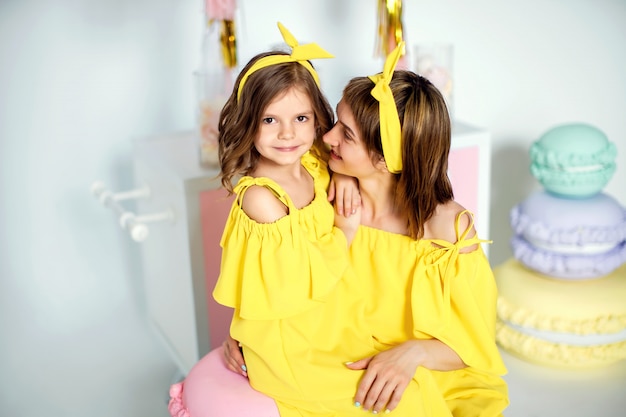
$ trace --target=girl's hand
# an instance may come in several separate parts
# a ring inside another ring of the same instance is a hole
[[[355,213],[357,208],[361,207],[361,199],[358,182],[354,177],[347,176],[342,174],[332,173],[331,179],[328,192],[328,200],[335,203],[334,204],[338,215],[348,217]]]
[[[243,356],[239,343],[229,335],[223,343],[223,352],[225,363],[228,369],[245,377],[247,377],[247,370]]]
[[[355,403],[360,403],[364,410],[380,412],[384,410],[392,410],[397,407],[407,386],[413,377],[419,364],[411,342],[407,342],[380,353],[373,357],[366,358],[346,365],[350,369],[357,370],[362,369],[366,370],[360,382],[355,398]]]

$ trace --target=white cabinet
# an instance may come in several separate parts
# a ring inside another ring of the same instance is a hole
[[[191,131],[136,140],[134,154],[135,175],[138,185],[147,185],[151,191],[151,198],[138,201],[138,212],[157,212],[168,209],[173,211],[175,220],[170,223],[156,223],[150,226],[150,236],[141,243],[143,271],[148,313],[156,331],[162,338],[182,372],[186,374],[197,361],[211,349],[221,344],[228,332],[231,310],[215,303],[211,294],[218,276],[221,252],[219,246],[223,225],[229,211],[232,200],[220,186],[216,171],[200,167],[197,144]],[[465,125],[456,125],[454,129],[449,171],[456,198],[462,205],[475,212],[478,232],[482,238],[489,238],[489,212],[490,134],[486,131]]]
[[[162,338],[181,371],[186,374],[197,360],[209,351],[216,342],[211,339],[207,300],[211,289],[206,286],[206,275],[201,206],[200,201],[204,192],[218,189],[219,183],[215,178],[217,171],[205,169],[200,166],[196,144],[191,131],[136,140],[134,144],[134,175],[138,185],[149,186],[151,197],[137,201],[137,212],[157,212],[169,208],[174,214],[174,221],[150,225],[150,234],[141,244],[143,275],[146,301],[149,318],[156,331]],[[203,215],[214,216],[213,209]]]
[[[491,134],[486,130],[477,128],[466,124],[456,123],[453,128],[452,145],[449,157],[449,176],[452,183],[455,200],[475,214],[475,223],[478,235],[482,239],[489,239],[490,203],[491,144]],[[484,252],[488,254],[489,245],[483,245]]]

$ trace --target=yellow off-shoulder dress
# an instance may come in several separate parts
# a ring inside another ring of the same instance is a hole
[[[502,377],[506,371],[495,342],[496,307],[497,289],[492,271],[477,237],[467,238],[474,217],[467,211],[456,218],[457,243],[438,240],[415,240],[403,235],[395,234],[364,226],[360,226],[350,248],[351,265],[367,294],[367,315],[378,349],[384,350],[410,339],[437,338],[455,350],[468,367],[460,370],[447,372],[430,371],[419,366],[412,382],[419,385],[430,417],[485,417],[500,416],[509,403],[507,386]],[[466,231],[459,231],[459,221],[462,215],[469,215],[472,221]],[[460,249],[479,243],[479,249],[468,253],[460,253]],[[410,392],[405,392],[401,402]]]
[[[334,226],[334,210],[327,200],[328,174],[325,163],[308,154],[302,158],[302,164],[313,177],[315,185],[315,199],[307,206],[298,210],[282,188],[269,178],[242,177],[235,188],[237,196],[229,214],[221,242],[223,251],[220,276],[212,294],[218,303],[235,308],[230,330],[232,337],[242,344],[251,386],[275,399],[282,417],[323,416],[327,417],[362,416],[365,411],[354,405],[354,397],[363,371],[349,370],[344,363],[376,354],[369,326],[365,321],[365,295],[359,278],[349,268],[347,242],[342,232]],[[259,224],[249,218],[238,204],[247,189],[254,185],[268,187],[290,209],[288,215],[271,224]],[[401,409],[393,410],[396,416],[414,416],[422,398],[412,394]]]

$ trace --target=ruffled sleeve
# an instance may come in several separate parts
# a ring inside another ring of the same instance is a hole
[[[242,177],[235,190],[239,197],[249,186],[256,185],[269,187],[278,198],[290,207],[290,214],[271,224],[262,224],[252,221],[239,206],[237,198],[233,204],[221,241],[222,251],[221,270],[213,295],[218,303],[235,308],[241,318],[252,320],[262,320],[288,317],[309,310],[325,300],[330,291],[334,288],[348,266],[347,243],[344,234],[333,226],[334,215],[332,206],[326,201],[325,191],[318,183],[324,176],[325,169],[321,163],[317,168],[317,176],[312,174],[316,182],[316,197],[310,205],[297,211],[281,186],[266,178]],[[316,162],[303,159],[303,164],[308,170]]]
[[[318,189],[322,191],[322,193],[326,193],[328,186],[330,182],[330,174],[328,170],[328,166],[326,162],[315,157],[311,152],[308,152],[302,157],[301,162],[303,166],[304,166],[314,179],[316,188],[316,193]]]
[[[460,216],[471,213],[466,211],[458,215],[456,226],[458,241],[454,244],[440,240],[432,241],[440,247],[421,259],[422,264],[416,270],[412,288],[412,303],[415,338],[434,337],[445,343],[458,353],[466,365],[494,374],[503,375],[506,371],[495,341],[497,289],[494,277],[486,256],[480,247],[480,243],[491,243],[474,237],[468,239],[467,235],[473,224],[473,220],[464,233],[460,235],[458,231]],[[460,253],[460,249],[478,244],[480,248],[470,253]]]

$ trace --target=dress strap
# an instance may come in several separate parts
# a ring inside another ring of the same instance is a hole
[[[455,233],[457,240],[456,246],[465,247],[470,246],[479,243],[492,243],[492,240],[484,240],[479,238],[477,233],[473,238],[467,239],[467,236],[474,226],[474,213],[466,209],[457,214],[455,221]],[[469,223],[466,229],[462,233],[460,230],[460,225],[461,219],[463,215],[467,215],[469,218]]]
[[[431,265],[434,266],[439,265],[443,272],[441,276],[442,282],[442,302],[445,307],[442,319],[443,323],[447,326],[450,320],[451,300],[451,281],[457,273],[460,250],[463,248],[482,243],[492,243],[492,240],[483,240],[479,238],[477,234],[473,237],[468,239],[467,237],[474,225],[474,216],[472,212],[468,210],[464,210],[457,214],[455,221],[455,231],[457,242],[451,243],[444,240],[433,240],[432,242],[442,247],[437,253],[439,254],[438,259],[434,260]],[[460,230],[460,222],[463,215],[467,215],[470,221],[466,229],[462,233]]]
[[[266,177],[256,177],[246,176],[241,178],[234,189],[234,191],[237,195],[237,203],[240,205],[246,191],[252,186],[261,186],[267,188],[272,191],[276,198],[289,208],[292,213],[295,207],[290,197],[280,185],[274,181]]]

